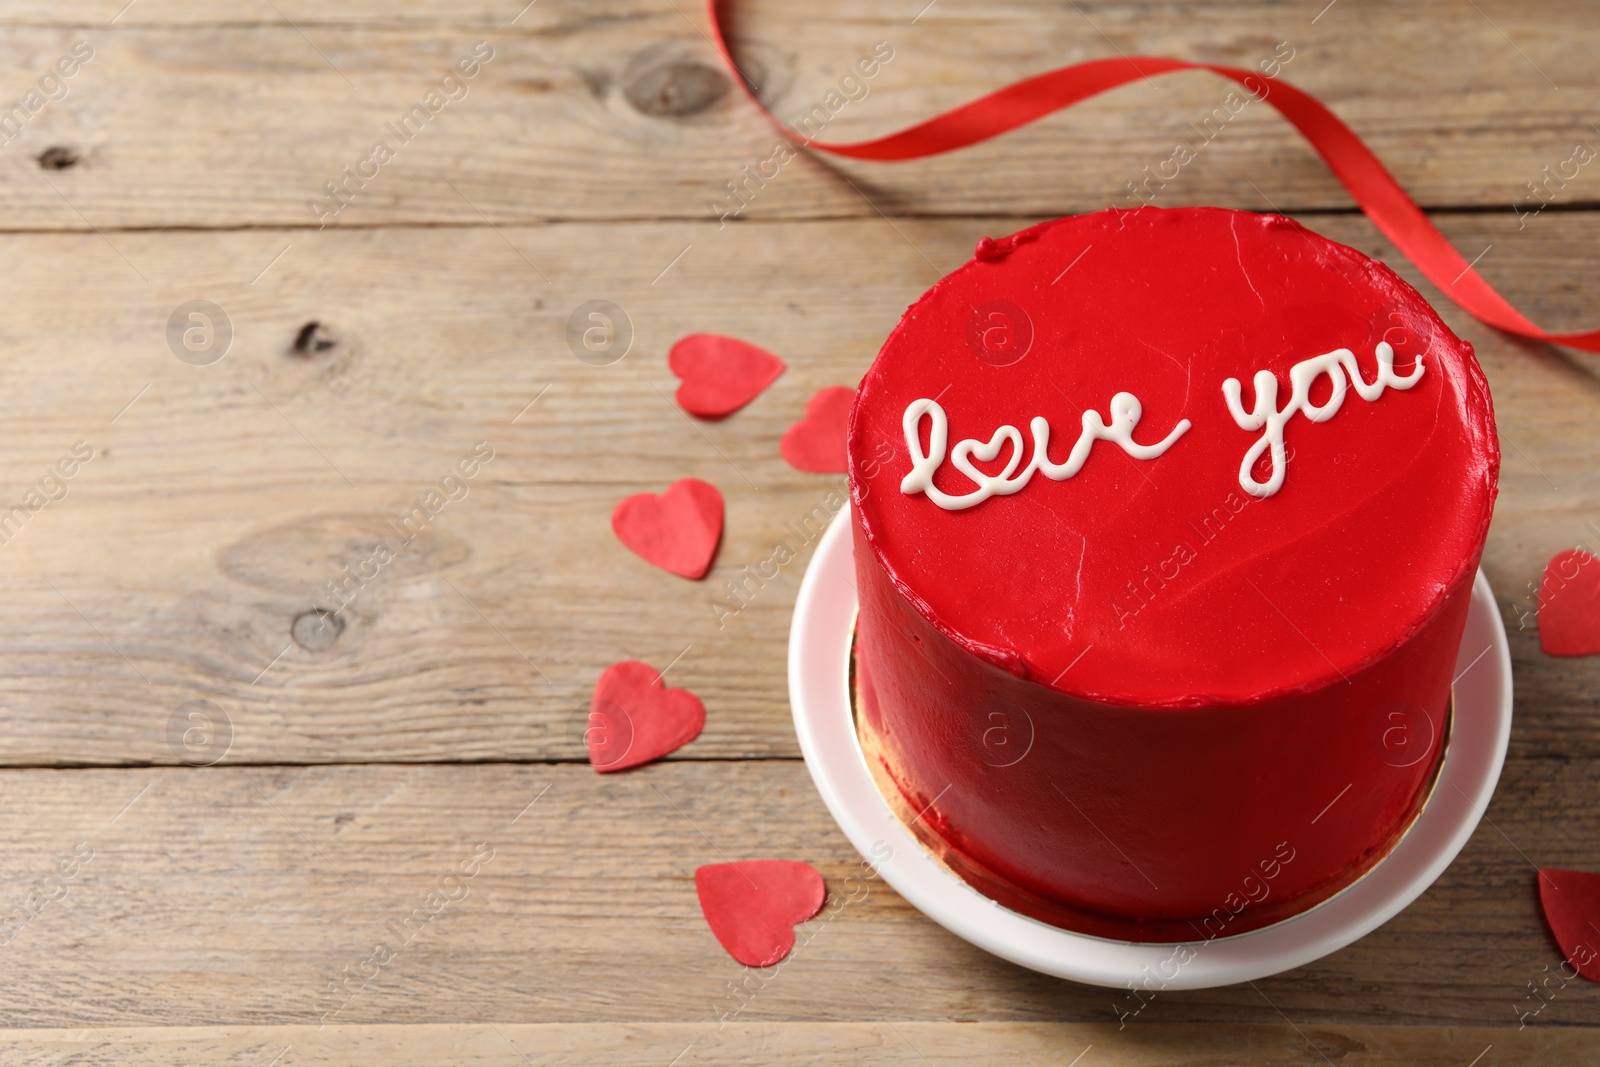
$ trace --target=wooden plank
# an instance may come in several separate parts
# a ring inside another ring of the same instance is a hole
[[[279,768],[9,770],[0,773],[0,806],[17,815],[0,828],[0,937],[5,938],[0,1023],[8,1027],[235,1026],[494,1022],[696,1022],[713,1032],[719,1022],[939,1020],[1122,1022],[1131,1033],[1155,1024],[1208,1022],[1316,1028],[1383,1023],[1547,1031],[1600,1024],[1600,986],[1556,978],[1559,955],[1537,912],[1532,863],[1592,867],[1600,844],[1591,802],[1600,781],[1592,761],[1513,761],[1484,825],[1433,890],[1377,932],[1323,961],[1250,985],[1207,991],[1133,994],[1050,979],[987,956],[919,915],[866,869],[818,800],[803,765],[795,761],[678,762],[604,778],[581,766],[397,765]],[[699,864],[768,856],[803,858],[822,871],[832,895],[820,917],[800,927],[795,955],[774,970],[747,971],[722,952],[701,917],[691,875]]]
[[[1,546],[0,762],[11,764],[170,762],[223,755],[174,748],[167,728],[180,705],[208,699],[232,722],[231,762],[579,758],[588,690],[603,667],[626,657],[673,665],[670,680],[704,697],[710,721],[687,757],[796,756],[784,679],[788,619],[809,548],[794,531],[843,481],[791,471],[777,455],[777,439],[820,386],[857,381],[904,306],[984,235],[1010,231],[1010,220],[882,220],[716,227],[678,223],[322,233],[136,233],[7,236],[0,275],[12,299],[0,377],[0,513],[19,502],[79,440],[97,451],[50,503]],[[1600,419],[1595,360],[1508,341],[1425,291],[1478,348],[1495,390],[1507,460],[1486,562],[1514,636],[1519,708],[1515,751],[1572,758],[1600,753],[1600,660],[1551,660],[1538,651],[1529,589],[1554,551],[1596,541],[1600,482],[1591,429]],[[1522,233],[1505,217],[1449,218],[1448,229],[1469,255],[1493,244],[1481,265],[1511,298],[1553,326],[1580,324],[1588,303],[1573,265],[1593,257],[1600,215],[1543,216]],[[617,500],[687,475],[712,480],[728,498],[727,534],[710,578],[689,583],[644,565],[614,541],[607,520]],[[675,338],[700,329],[730,333],[775,347],[791,369],[747,409],[720,423],[693,423],[675,409],[664,353]],[[359,588],[334,631],[292,634],[307,611],[338,606],[326,587],[365,560],[481,440],[496,454],[401,555]],[[213,299],[232,320],[232,350],[212,367],[181,363],[166,346],[165,324],[182,301]],[[569,314],[592,298],[626,307],[635,336],[627,358],[605,367],[579,361],[564,339]],[[727,618],[715,602],[783,539],[802,555]],[[1363,219],[1319,216],[1312,226],[1378,254],[1389,252]],[[311,320],[333,347],[296,354],[293,342]]]
[[[448,1062],[466,1067],[515,1067],[535,1061],[553,1067],[601,1062],[622,1067],[660,1067],[673,1059],[703,1067],[760,1063],[774,1067],[805,1064],[960,1064],[1000,1060],[1021,1067],[1060,1067],[1079,1054],[1085,1067],[1210,1067],[1233,1063],[1262,1067],[1319,1067],[1333,1057],[1347,1067],[1463,1067],[1475,1054],[1494,1050],[1482,1063],[1536,1062],[1545,1067],[1587,1067],[1600,1051],[1600,1036],[1589,1030],[1530,1029],[1520,1032],[1477,1028],[1342,1026],[1303,1032],[1288,1026],[1147,1025],[1123,1032],[1104,1024],[884,1021],[861,1023],[780,1022],[730,1025],[720,1030],[702,1023],[554,1024],[508,1022],[310,1027],[101,1027],[93,1029],[0,1031],[10,1062],[25,1067],[70,1063],[132,1065],[202,1062],[279,1063],[306,1067]]]
[[[773,134],[718,76],[698,6],[654,0],[338,4],[4,0],[0,19],[0,100],[18,100],[80,38],[96,55],[0,154],[0,273],[9,301],[0,330],[0,523],[0,592],[0,766],[196,762],[268,766],[0,771],[0,959],[3,1059],[20,1063],[728,1063],[1012,1061],[1023,1064],[1590,1064],[1600,1056],[1600,993],[1560,979],[1532,889],[1536,864],[1593,868],[1600,659],[1552,660],[1538,650],[1532,583],[1554,550],[1600,543],[1596,360],[1508,340],[1442,309],[1479,349],[1494,385],[1508,467],[1485,563],[1512,635],[1519,705],[1511,752],[1488,822],[1424,899],[1355,947],[1256,986],[1139,998],[1046,979],[990,958],[927,921],[864,870],[815,797],[788,726],[783,651],[801,558],[720,626],[712,597],[837,491],[841,480],[795,474],[776,457],[776,440],[818,386],[856,380],[902,307],[988,233],[1114,201],[1224,99],[1219,82],[1190,75],[1121,91],[988,147],[902,168],[789,162],[727,229],[708,221],[723,184],[772,154]],[[1600,136],[1588,123],[1600,31],[1582,0],[1256,3],[1065,5],[1034,0],[874,10],[827,0],[820,6],[740,5],[741,55],[784,116],[816,103],[880,39],[896,56],[826,131],[840,140],[885,132],[1057,63],[1137,51],[1248,65],[1285,40],[1296,50],[1285,77],[1332,103],[1425,203],[1482,211],[1444,225],[1509,297],[1549,326],[1590,325],[1585,271],[1600,231],[1593,167],[1566,183],[1537,217],[1526,186]],[[783,967],[751,973],[723,955],[700,919],[691,878],[697,864],[769,854],[816,862],[834,897]],[[608,662],[646,658],[707,699],[707,734],[667,764],[603,779],[582,766],[494,762],[579,760],[588,686]],[[1252,103],[1156,201],[1339,210],[1349,201],[1284,123]],[[729,530],[710,582],[686,583],[646,568],[612,540],[606,520],[617,499],[692,474],[717,482],[728,498]],[[703,328],[745,335],[779,350],[791,368],[772,390],[726,423],[696,425],[675,412],[663,356],[673,338]],[[319,233],[305,204],[480,39],[497,48],[486,69]],[[626,359],[599,367],[570,350],[568,316],[592,299],[625,307],[635,338]],[[216,365],[171,351],[173,309],[198,298],[224,306],[234,338]],[[406,540],[331,623],[314,615],[334,581],[392,537]],[[1306,221],[1373,254],[1393,255],[1363,219],[1313,214]],[[16,513],[31,490],[62,499]]]
[[[125,0],[105,0],[66,17],[43,1],[5,5],[0,81],[18,101],[79,38],[95,50],[60,101],[44,105],[0,155],[6,229],[318,225],[307,203],[386,141],[396,156],[357,184],[333,225],[524,223],[549,219],[714,218],[727,185],[773,156],[776,135],[728,85],[706,40],[699,6],[640,0],[600,7],[575,0],[544,0],[516,19],[513,0],[429,7],[397,16],[385,5],[137,4],[105,26]],[[790,120],[818,105],[881,39],[895,55],[825,127],[827,137],[848,139],[889,132],[1058,63],[1126,54],[1159,54],[1254,67],[1286,41],[1284,79],[1319,95],[1352,125],[1423,203],[1511,210],[1551,168],[1555,202],[1600,202],[1600,177],[1570,161],[1576,143],[1600,146],[1588,110],[1600,87],[1600,29],[1583,0],[1473,5],[1346,0],[1314,20],[1301,0],[1184,5],[1182,18],[1153,18],[1147,5],[1122,2],[1075,8],[1039,0],[984,6],[943,1],[912,22],[913,6],[867,14],[841,0],[819,6],[740,5],[741,54],[779,114]],[[744,218],[861,217],[891,214],[1054,214],[1133,203],[1127,184],[1145,182],[1185,141],[1199,157],[1153,191],[1159,204],[1255,204],[1251,183],[1287,211],[1346,207],[1350,200],[1288,125],[1257,102],[1205,127],[1230,87],[1210,75],[1186,74],[1123,89],[991,145],[899,167],[802,159],[766,167],[778,177],[749,185]],[[409,141],[388,130],[481,39],[495,48],[494,60]]]

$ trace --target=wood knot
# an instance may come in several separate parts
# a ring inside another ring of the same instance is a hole
[[[1371,1051],[1365,1043],[1351,1035],[1335,1031],[1312,1031],[1306,1038],[1321,1054],[1323,1059],[1331,1063],[1344,1060],[1347,1056],[1359,1056]]]
[[[446,498],[431,492],[425,502],[411,501],[411,510],[404,512],[306,515],[277,525],[256,530],[218,552],[218,563],[232,579],[285,596],[291,604],[305,603],[305,612],[320,610],[332,614],[341,609],[361,597],[364,603],[387,596],[392,583],[410,581],[461,563],[472,555],[468,545],[433,522],[435,503],[442,510]],[[393,554],[388,564],[377,564],[378,548],[386,546]]]
[[[342,632],[345,624],[341,616],[322,609],[313,609],[297,616],[291,624],[291,634],[296,643],[306,650],[316,652],[323,651],[332,646]]]
[[[678,58],[659,65],[648,67],[630,79],[624,88],[624,96],[635,109],[646,115],[662,118],[684,117],[706,110],[724,96],[730,87],[730,81],[723,72],[698,61]]]
[[[306,322],[299,331],[292,345],[293,354],[305,358],[320,354],[336,346],[338,342],[324,327],[318,320]]]
[[[77,151],[68,146],[56,145],[47,148],[36,157],[40,168],[47,170],[62,170],[70,168],[80,163],[81,157]]]

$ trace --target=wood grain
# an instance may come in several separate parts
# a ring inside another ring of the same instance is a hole
[[[992,958],[923,918],[868,870],[834,825],[799,761],[676,762],[603,778],[584,766],[390,765],[290,768],[8,770],[0,773],[0,807],[28,814],[0,826],[1,1025],[38,1027],[339,1025],[494,1021],[511,1023],[690,1022],[764,1023],[797,1019],[873,1023],[890,1020],[1125,1023],[1127,1030],[1184,1022],[1337,1027],[1372,1023],[1547,1030],[1600,1023],[1600,987],[1551,980],[1541,1011],[1527,986],[1553,975],[1560,958],[1536,910],[1533,864],[1582,865],[1600,849],[1600,828],[1589,815],[1598,778],[1592,763],[1521,760],[1510,765],[1486,821],[1438,884],[1402,914],[1355,945],[1288,974],[1222,990],[1134,995],[1050,979]],[[766,856],[804,857],[822,872],[832,895],[820,917],[800,927],[795,954],[777,969],[745,971],[716,944],[700,914],[691,876],[699,864]],[[73,854],[84,856],[67,879],[49,878]],[[474,853],[484,856],[473,874],[459,874]],[[391,952],[370,964],[379,941]]]
[[[1224,98],[1218,81],[1190,74],[1118,91],[988,146],[898,168],[792,161],[725,227],[709,202],[772,152],[775,135],[720,75],[698,4],[669,0],[249,2],[0,1],[0,102],[18,101],[77,39],[96,55],[0,152],[0,596],[0,969],[0,1057],[9,1063],[933,1063],[1006,1060],[1021,1064],[1590,1064],[1600,1057],[1600,991],[1550,980],[1559,955],[1536,909],[1535,866],[1597,867],[1600,659],[1553,660],[1539,651],[1533,586],[1554,551],[1600,544],[1600,361],[1484,329],[1420,286],[1481,357],[1493,386],[1506,465],[1485,562],[1511,636],[1518,708],[1506,770],[1487,819],[1439,883],[1395,920],[1331,958],[1251,986],[1158,995],[1137,1011],[1128,994],[1058,982],[1004,963],[947,934],[862,870],[798,762],[783,677],[789,612],[811,547],[793,532],[842,482],[789,470],[775,446],[816,388],[857,380],[904,307],[988,235],[1116,201]],[[1099,3],[783,4],[739,4],[740,56],[780,116],[815,104],[880,39],[896,56],[826,130],[840,140],[888,132],[1022,76],[1078,60],[1138,52],[1249,66],[1283,40],[1296,50],[1284,79],[1319,95],[1354,127],[1510,300],[1552,329],[1593,325],[1600,172],[1587,167],[1533,217],[1526,185],[1600,135],[1591,125],[1600,29],[1586,0]],[[1250,104],[1155,201],[1287,210],[1418,281],[1283,121]],[[780,969],[746,973],[719,949],[698,912],[691,875],[698,864],[763,855],[813,861],[836,897]],[[645,658],[706,699],[706,733],[666,763],[603,779],[580,764],[588,691],[600,669],[621,658]],[[691,584],[643,565],[609,535],[615,501],[689,475],[714,481],[728,498],[728,529],[711,577]],[[790,370],[751,406],[720,424],[689,421],[672,406],[666,348],[701,329],[742,335],[779,351]],[[458,58],[486,39],[494,59],[321,231],[305,201],[358,160]],[[574,354],[568,317],[596,299],[623,309],[633,342],[617,363]],[[220,305],[233,337],[221,361],[176,357],[168,321],[194,299]],[[786,538],[801,556],[720,627],[712,600]],[[330,622],[328,586],[391,536],[407,542]],[[372,979],[331,991],[387,938],[400,948]],[[433,490],[443,502],[416,536],[398,531]],[[94,453],[62,482],[49,473],[81,442]],[[494,450],[470,478],[442,484],[477,447]],[[14,513],[31,490],[60,500]],[[481,842],[494,853],[460,878]]]
[[[5,236],[0,278],[17,298],[4,325],[9,359],[0,368],[0,503],[15,504],[80,439],[98,453],[0,549],[0,578],[9,608],[0,619],[0,763],[177,763],[167,726],[181,704],[209,699],[233,724],[229,762],[579,758],[588,689],[605,665],[633,657],[664,667],[708,702],[707,732],[682,757],[796,756],[783,675],[788,619],[809,548],[792,531],[843,482],[788,469],[776,441],[818,387],[857,380],[901,310],[983,234],[1009,232],[1010,220],[882,220],[716,227],[682,223],[340,232],[114,234]],[[1538,651],[1528,586],[1554,551],[1600,537],[1600,472],[1583,446],[1600,413],[1595,360],[1513,342],[1473,322],[1428,290],[1453,325],[1477,345],[1494,387],[1507,461],[1486,563],[1514,633],[1519,706],[1515,752],[1572,757],[1600,752],[1595,660],[1550,660]],[[1448,220],[1463,249],[1494,248],[1480,265],[1518,301],[1552,325],[1578,321],[1584,301],[1569,266],[1592,253],[1600,221],[1585,213],[1518,234],[1514,220],[1476,216]],[[709,579],[690,583],[643,565],[610,536],[609,513],[620,498],[688,476],[710,479],[728,498],[727,534]],[[675,338],[700,329],[730,333],[775,347],[791,369],[749,408],[720,423],[691,422],[674,407],[664,352]],[[292,628],[308,611],[339,606],[326,587],[364,560],[479,441],[495,455],[394,562],[361,587],[324,641],[296,642]],[[616,300],[634,325],[633,350],[609,367],[582,363],[566,345],[567,316],[591,298]],[[216,301],[234,324],[232,350],[211,367],[174,358],[163,333],[174,307],[194,297]],[[780,540],[793,541],[802,557],[723,619],[714,603]],[[1321,215],[1310,225],[1377,254],[1390,252],[1363,219]],[[292,343],[311,320],[331,348],[297,354]]]
[[[0,1031],[10,1062],[22,1067],[64,1064],[270,1063],[274,1056],[299,1067],[453,1063],[466,1067],[511,1067],[524,1064],[585,1065],[600,1062],[628,1067],[660,1067],[680,1055],[683,1062],[718,1067],[756,1062],[777,1067],[805,1064],[957,1064],[1003,1060],[1018,1067],[1063,1067],[1075,1054],[1098,1067],[1216,1067],[1230,1063],[1260,1067],[1316,1067],[1331,1061],[1350,1067],[1463,1067],[1473,1055],[1495,1050],[1496,1062],[1536,1062],[1545,1067],[1586,1067],[1600,1048],[1590,1031],[1547,1029],[1509,1033],[1488,1028],[1345,1026],[1298,1030],[1290,1026],[1213,1026],[1153,1024],[1122,1031],[1105,1024],[883,1021],[862,1023],[779,1022],[715,1027],[697,1023],[559,1024],[500,1022],[312,1027],[98,1027],[93,1029]]]
[[[394,12],[389,5],[137,3],[107,26],[125,0],[107,0],[64,15],[54,5],[4,4],[0,69],[11,73],[5,100],[19,99],[75,39],[88,40],[96,55],[0,154],[5,229],[317,226],[306,203],[386,140],[396,152],[333,225],[530,223],[549,219],[716,218],[709,204],[774,152],[775,134],[727,82],[707,41],[700,4],[652,0],[596,5],[573,0],[542,0],[511,24],[520,3],[419,6]],[[1021,77],[1076,60],[1142,53],[1253,67],[1284,41],[1294,54],[1281,76],[1332,105],[1423,204],[1505,211],[1572,154],[1575,143],[1600,144],[1589,109],[1600,88],[1600,29],[1583,0],[1529,4],[1345,0],[1320,16],[1303,0],[1186,5],[939,2],[913,23],[917,2],[869,13],[844,0],[791,10],[770,2],[739,5],[740,55],[777,113],[790,120],[819,103],[881,39],[895,56],[826,126],[827,137],[846,140],[894,131]],[[1286,211],[1346,208],[1351,202],[1312,151],[1266,105],[1249,105],[1211,139],[1196,133],[1230,88],[1209,74],[1181,74],[1117,91],[988,146],[895,167],[798,158],[752,193],[745,219],[937,214],[1060,214],[1131,202],[1128,187],[1188,142],[1200,156],[1159,192],[1158,204],[1255,205],[1261,191]],[[409,143],[386,131],[480,39],[493,45],[496,58]],[[1600,203],[1600,179],[1587,168],[1553,194],[1558,205]],[[80,160],[67,170],[41,170],[37,158],[58,146]]]

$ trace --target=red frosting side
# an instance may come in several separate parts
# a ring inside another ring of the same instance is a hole
[[[1494,496],[1498,457],[1488,391],[1471,350],[1388,268],[1282,218],[1208,209],[1143,209],[1062,219],[992,242],[910,308],[861,385],[852,417],[849,449],[861,610],[858,651],[867,744],[912,810],[975,883],[1010,890],[1063,924],[1126,937],[1197,936],[1172,929],[1224,914],[1230,934],[1325,897],[1369,867],[1407,826],[1429,782],[1446,735],[1450,676]],[[1284,449],[1275,467],[1269,449],[1245,473],[1240,464],[1272,427],[1241,428],[1256,411],[1258,371],[1276,381]],[[1086,422],[1117,427],[1117,393],[1138,398],[1128,449],[1102,433],[1074,474],[1069,459]],[[915,419],[920,465],[906,436],[905,411],[915,400],[935,400],[949,431],[941,448],[930,412]],[[1049,427],[1045,469],[1021,481],[1036,453],[1038,416]],[[1387,389],[1367,397],[1381,377],[1380,352],[1393,353]],[[995,476],[988,498],[947,510]],[[1228,378],[1239,382],[1235,412],[1224,397]]]

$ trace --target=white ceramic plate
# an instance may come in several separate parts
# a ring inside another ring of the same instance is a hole
[[[857,604],[850,537],[851,515],[846,509],[825,532],[803,579],[792,624],[789,654],[789,684],[795,724],[805,760],[821,796],[845,834],[888,884],[928,917],[988,952],[1037,971],[1090,984],[1122,988],[1135,981],[1154,989],[1196,989],[1248,981],[1297,967],[1344,947],[1381,925],[1421,895],[1454,859],[1476,827],[1498,781],[1509,737],[1513,699],[1509,647],[1488,582],[1479,572],[1457,665],[1452,731],[1434,791],[1416,821],[1388,856],[1352,886],[1305,913],[1249,933],[1178,945],[1114,941],[1063,930],[1016,913],[979,894],[934,858],[897,819],[878,791],[857,742],[848,688],[849,660]]]

